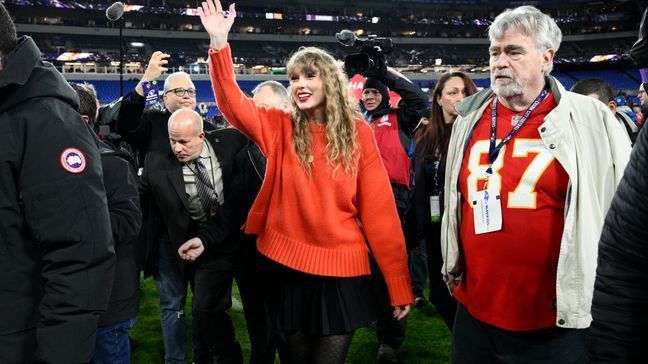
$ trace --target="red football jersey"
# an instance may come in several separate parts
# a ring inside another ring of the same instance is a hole
[[[564,222],[564,209],[569,179],[566,172],[541,141],[538,129],[545,117],[556,105],[553,94],[549,93],[514,137],[504,145],[492,167],[493,173],[488,182],[490,191],[499,191],[502,209],[502,230],[476,235],[475,230],[472,202],[476,191],[484,189],[489,150],[491,126],[491,105],[487,108],[474,130],[461,166],[459,187],[462,198],[461,242],[466,264],[466,271],[460,284],[454,294],[476,319],[503,329],[518,331],[533,330],[555,326],[556,273]],[[515,113],[498,102],[497,113],[497,144],[510,132],[522,113]]]

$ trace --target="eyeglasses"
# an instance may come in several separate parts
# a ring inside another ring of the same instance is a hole
[[[165,92],[165,95],[169,93],[173,92],[176,96],[181,97],[185,95],[185,93],[188,93],[190,97],[191,96],[195,96],[197,91],[195,89],[191,88],[186,88],[188,89],[182,88],[174,88],[176,89],[172,89]]]

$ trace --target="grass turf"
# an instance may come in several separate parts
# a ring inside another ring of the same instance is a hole
[[[451,339],[450,334],[442,320],[432,306],[428,304],[421,309],[413,308],[408,317],[406,339],[399,351],[399,358],[401,363],[422,364],[448,363]],[[141,306],[136,325],[131,332],[131,336],[140,344],[132,351],[132,362],[136,364],[142,364],[163,363],[163,345],[160,324],[158,299],[152,279],[143,280],[141,296]],[[356,331],[347,358],[347,363],[360,364],[376,362],[377,342],[375,328],[365,328]],[[249,361],[250,345],[246,329],[243,312],[234,307],[230,312],[238,338],[243,348],[245,364]],[[188,330],[187,348],[190,348],[191,298],[189,296],[186,309]],[[238,290],[235,286],[232,295],[240,301]]]

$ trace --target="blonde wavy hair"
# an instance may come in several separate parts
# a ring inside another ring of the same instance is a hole
[[[346,173],[356,174],[359,155],[358,151],[356,121],[362,117],[349,95],[349,81],[333,57],[326,52],[316,47],[304,47],[293,54],[287,64],[287,72],[290,80],[294,74],[318,72],[323,85],[327,146],[326,144],[327,160],[336,172],[341,165]],[[291,96],[293,128],[292,139],[299,162],[303,169],[310,174],[313,162],[311,146],[312,142],[308,127],[309,120],[305,112],[299,109],[294,98]]]

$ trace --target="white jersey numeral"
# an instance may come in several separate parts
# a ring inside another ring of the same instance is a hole
[[[486,171],[489,165],[488,163],[484,164],[480,163],[484,154],[488,158],[490,142],[489,140],[480,140],[474,144],[469,154],[468,169],[470,173],[467,180],[468,192],[468,199],[472,208],[472,203],[480,181],[486,180]],[[493,175],[488,178],[489,189],[499,191],[501,186],[501,176],[498,172],[503,166],[503,156],[506,150],[506,145],[504,145],[500,151],[498,157],[494,162],[492,166]],[[496,140],[496,144],[499,144],[500,140]]]
[[[508,194],[507,208],[535,209],[537,205],[537,197],[536,186],[539,179],[554,159],[550,152],[543,145],[541,139],[521,139],[513,139],[513,145],[512,158],[527,158],[530,152],[535,154],[532,161],[525,170],[516,188]],[[475,143],[470,151],[468,165],[469,174],[467,182],[469,202],[473,200],[473,196],[477,191],[479,181],[485,180],[487,164],[481,164],[482,156],[489,153],[490,140],[482,140]],[[488,190],[501,191],[501,176],[499,172],[503,166],[503,161],[507,146],[505,144],[500,151],[492,167],[493,174],[488,180]]]

